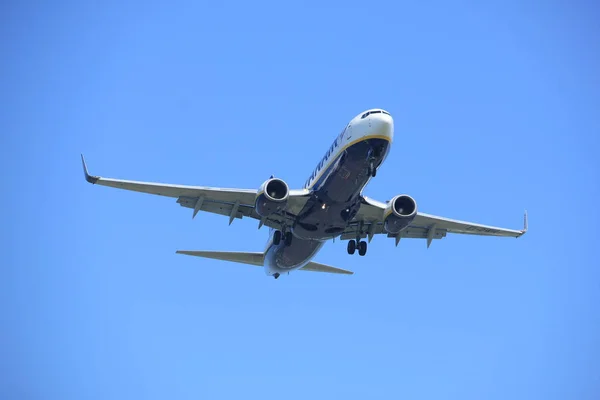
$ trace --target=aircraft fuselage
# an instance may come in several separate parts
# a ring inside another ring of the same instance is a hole
[[[265,256],[265,271],[268,275],[283,274],[303,267],[315,256],[327,240],[331,240],[341,234],[355,215],[360,206],[361,193],[389,153],[393,137],[393,119],[388,113],[380,109],[373,109],[357,115],[336,138],[305,183],[304,188],[311,191],[310,198],[289,229],[295,237],[288,246],[282,241],[277,246],[273,244],[273,229],[271,229]]]

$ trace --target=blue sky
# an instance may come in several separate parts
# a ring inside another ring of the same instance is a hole
[[[8,399],[153,399],[276,398],[545,399],[597,399],[600,391],[600,277],[597,247],[599,216],[600,58],[596,9],[591,2],[508,2],[334,3],[103,2],[5,3],[0,10],[0,160],[3,185],[0,298],[0,397]],[[196,217],[170,199],[88,185],[83,178],[78,154],[85,154],[91,173],[116,178],[226,187],[257,188],[271,173],[300,188],[335,136],[353,116],[373,106],[388,109],[395,117],[395,141],[390,155],[365,194],[384,201],[401,192],[414,196],[423,212],[519,229],[524,209],[529,209],[530,231],[521,239],[449,236],[427,248],[422,240],[402,241],[397,249],[390,238],[375,238],[366,257],[347,256],[344,242],[328,243],[316,260],[356,271],[352,277],[300,272],[275,281],[258,268],[175,255],[176,249],[262,250],[268,233],[254,222],[201,214]]]

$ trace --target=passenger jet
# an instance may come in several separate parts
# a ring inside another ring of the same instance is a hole
[[[363,190],[376,173],[390,152],[394,131],[393,117],[384,109],[370,109],[354,117],[333,141],[304,184],[303,189],[291,189],[284,180],[271,176],[257,189],[240,189],[177,185],[113,179],[90,175],[82,154],[83,170],[88,183],[175,198],[180,205],[193,210],[192,219],[200,211],[220,214],[229,218],[229,222],[246,217],[258,220],[258,228],[269,227],[269,238],[263,252],[202,251],[179,250],[175,253],[262,266],[267,275],[276,279],[295,270],[350,274],[354,272],[319,263],[312,260],[326,242],[333,239],[348,240],[347,253],[365,256],[368,244],[375,235],[384,235],[395,240],[396,247],[402,238],[425,239],[428,248],[434,239],[442,239],[449,233],[510,237],[521,237],[527,230],[527,212],[524,217],[523,230],[512,230],[450,219],[420,212],[414,199],[406,194],[399,194],[384,203],[363,196]]]

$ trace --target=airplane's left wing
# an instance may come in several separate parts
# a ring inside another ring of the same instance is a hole
[[[254,204],[258,189],[241,189],[192,186],[113,179],[90,175],[82,154],[83,169],[86,181],[93,184],[150,194],[176,198],[181,206],[193,209],[193,218],[200,211],[208,212],[228,216],[230,225],[235,218],[249,217],[260,220],[262,224],[270,227],[277,228],[300,211],[308,199],[306,190],[290,190],[288,205],[285,212],[275,214],[267,219],[262,219],[255,211]]]
[[[385,234],[389,237],[395,238],[397,246],[401,238],[416,238],[427,239],[428,248],[433,239],[442,239],[449,233],[487,236],[510,237],[518,238],[527,232],[527,213],[524,217],[524,228],[520,230],[501,228],[470,222],[451,219],[418,212],[410,226],[396,235],[388,234],[384,227],[383,215],[386,204],[364,197],[359,210],[347,228],[342,234],[341,239],[352,239],[368,237],[369,242],[375,234]]]

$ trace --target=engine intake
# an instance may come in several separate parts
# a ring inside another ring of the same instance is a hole
[[[409,226],[417,215],[417,204],[413,198],[407,195],[398,195],[389,202],[384,212],[384,227],[387,232],[393,234],[397,234]]]
[[[271,178],[262,184],[258,192],[255,202],[255,208],[257,213],[262,217],[266,217],[274,213],[283,209],[287,204],[289,193],[289,187],[283,180],[276,178]]]

